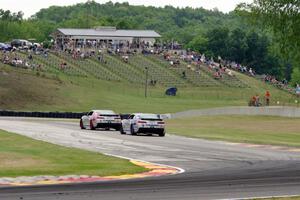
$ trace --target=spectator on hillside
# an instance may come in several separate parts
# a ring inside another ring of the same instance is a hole
[[[221,63],[222,59],[221,56],[218,56],[218,63]]]
[[[26,68],[30,68],[31,66],[26,60],[24,65],[25,67]]]
[[[155,86],[157,82],[156,80],[152,80],[151,78],[150,85]]]
[[[45,59],[46,58],[48,57],[48,52],[46,51],[45,50],[43,54]]]
[[[298,83],[296,86],[296,94],[299,99],[300,97],[300,85]]]
[[[256,96],[254,96],[250,99],[249,106],[255,106],[256,98]]]
[[[83,53],[80,54],[81,59],[84,59],[85,58],[85,54]]]
[[[184,70],[182,73],[182,78],[185,79],[186,79],[186,72]]]
[[[258,107],[260,106],[260,98],[258,94],[256,94],[255,99],[255,106]]]
[[[200,65],[197,64],[196,67],[195,72],[199,74],[200,76],[201,72],[200,69]]]
[[[11,63],[13,67],[14,66],[17,67],[23,65],[23,61],[22,60],[18,58],[14,58]]]
[[[266,106],[269,106],[270,102],[271,95],[269,91],[266,91],[265,98]]]
[[[127,56],[122,56],[123,62],[128,63],[129,59],[129,57]]]
[[[202,54],[202,55],[200,60],[203,64],[206,60],[205,54]]]
[[[104,58],[103,54],[99,54],[98,57],[98,61],[103,63],[104,62]]]
[[[217,70],[214,74],[214,78],[218,80],[218,79],[222,78],[221,73],[218,71]]]
[[[285,87],[288,83],[287,78],[286,80],[285,77],[282,81],[282,83]]]
[[[7,55],[5,55],[3,61],[4,64],[9,64],[10,60],[9,56]]]
[[[235,75],[233,73],[230,69],[226,68],[225,71],[227,74],[228,75],[232,77]]]
[[[67,63],[65,62],[61,62],[60,67],[61,70],[65,70],[67,66]]]
[[[43,71],[42,65],[40,64],[38,64],[37,69],[39,71]]]
[[[255,76],[254,71],[253,72],[252,68],[249,69],[249,73],[251,76]]]

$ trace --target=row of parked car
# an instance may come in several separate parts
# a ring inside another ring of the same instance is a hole
[[[12,48],[13,47],[9,44],[5,43],[0,43],[0,50],[10,51]]]
[[[26,40],[20,39],[17,39],[13,40],[9,43],[0,43],[0,50],[10,51],[11,50],[14,48],[25,49],[40,48],[41,46],[41,44],[37,43],[33,43]]]
[[[136,135],[140,133],[153,134],[157,134],[162,137],[165,136],[165,123],[160,114],[155,114],[143,113],[121,114],[117,114],[113,111],[109,110],[93,110],[82,116],[80,120],[80,129],[87,129],[94,130],[98,128],[103,128],[107,130],[111,129],[111,128],[121,132],[121,134],[127,134]]]

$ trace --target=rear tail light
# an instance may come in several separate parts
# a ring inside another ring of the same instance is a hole
[[[148,123],[145,121],[137,121],[137,123],[142,124]]]
[[[121,118],[119,117],[114,118],[117,120],[121,120]]]
[[[166,123],[164,122],[157,122],[157,124],[161,124],[161,125]]]

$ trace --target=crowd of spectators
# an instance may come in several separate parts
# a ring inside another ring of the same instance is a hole
[[[145,49],[149,49],[153,47],[156,48],[168,48],[169,44],[168,43],[158,44],[153,44],[148,41],[143,41],[145,40],[139,41],[131,41],[133,42],[125,41],[120,41],[117,43],[115,43],[111,40],[84,40],[76,40],[76,41],[69,39],[70,40],[65,39],[62,44],[62,41],[58,41],[55,45],[55,50],[59,51],[63,51],[67,49],[92,49],[96,50],[101,49],[110,49],[117,50],[115,49],[131,50],[138,49],[140,50]],[[173,48],[179,48],[179,46],[177,43],[173,43]]]
[[[185,62],[188,64],[187,67],[188,69],[193,71],[199,74],[201,73],[201,68],[208,71],[216,79],[221,79],[225,76],[229,76],[233,78],[234,74],[230,68],[222,63],[218,62],[215,62],[212,58],[208,59],[206,58],[204,54],[193,52],[179,51],[179,54],[176,50],[174,53],[166,52],[163,54],[163,58],[167,61],[169,62],[171,67],[176,67],[182,63],[180,62]]]
[[[233,71],[237,71],[241,73],[245,74],[251,77],[258,78],[266,83],[271,84],[278,88],[282,89],[295,94],[295,91],[299,91],[297,95],[300,96],[300,91],[299,84],[297,84],[296,89],[290,86],[287,79],[279,80],[274,76],[267,74],[263,74],[261,75],[257,74],[255,70],[251,67],[246,66],[240,64],[233,61],[224,60],[219,56],[215,62],[213,58],[209,59],[203,54],[191,51],[187,51],[185,52],[181,51],[180,53],[174,53],[166,52],[163,54],[163,58],[170,63],[170,67],[177,67],[181,61],[188,63],[187,68],[197,73],[201,73],[200,69],[208,69],[211,73],[215,79],[221,79],[225,76],[229,76],[231,77],[235,76]]]
[[[182,49],[181,45],[175,42],[165,43],[156,43],[152,45],[148,43],[144,42],[130,44],[128,43],[119,43],[117,47],[110,43],[109,42],[110,48],[106,47],[105,49],[101,49],[102,46],[108,44],[98,43],[94,41],[87,40],[85,44],[78,42],[76,44],[79,48],[65,48],[69,46],[74,46],[74,43],[66,43],[62,52],[69,54],[74,60],[96,57],[100,63],[106,63],[103,51],[107,51],[108,55],[120,55],[123,62],[128,63],[130,59],[130,55],[135,54],[139,51],[144,55],[151,54],[157,54],[163,56],[164,59],[169,62],[170,66],[175,68],[183,62],[187,63],[187,69],[199,74],[201,73],[201,69],[210,73],[214,78],[218,80],[222,79],[226,76],[234,78],[235,74],[233,71],[237,71],[252,77],[258,78],[267,83],[296,94],[300,97],[300,88],[298,83],[296,89],[291,87],[286,79],[279,80],[274,76],[267,74],[258,75],[252,67],[247,66],[231,61],[225,60],[220,57],[215,60],[207,57],[203,54],[196,52]],[[42,46],[34,45],[30,48],[24,49],[22,50],[29,52],[29,56],[26,58],[18,56],[15,52],[20,50],[14,48],[9,51],[1,50],[1,62],[12,66],[17,67],[36,69],[42,69],[42,66],[34,64],[32,55],[40,55],[47,58],[49,50],[45,49]],[[63,60],[58,67],[62,70],[68,69],[68,64]],[[53,49],[54,53],[61,53],[61,50]],[[182,71],[182,78],[186,78],[186,72]]]
[[[38,70],[42,70],[42,66],[40,64],[36,64],[32,62],[33,58],[31,54],[26,58],[18,56],[16,53],[16,50],[12,50],[14,51],[1,51],[0,54],[1,62],[4,64],[11,65],[9,66],[22,68],[29,69]]]

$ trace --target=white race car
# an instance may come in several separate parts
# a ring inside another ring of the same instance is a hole
[[[125,134],[128,133],[133,135],[137,135],[139,133],[152,133],[157,134],[162,137],[165,136],[165,123],[161,117],[157,114],[156,114],[135,113],[130,115],[127,119],[122,119],[122,127],[120,131],[121,134]]]
[[[110,110],[93,110],[81,117],[80,122],[80,128],[83,129],[90,128],[88,129],[94,130],[97,128],[104,128],[107,130],[109,130],[111,128],[116,129],[114,130],[120,131],[122,126],[120,115]]]

